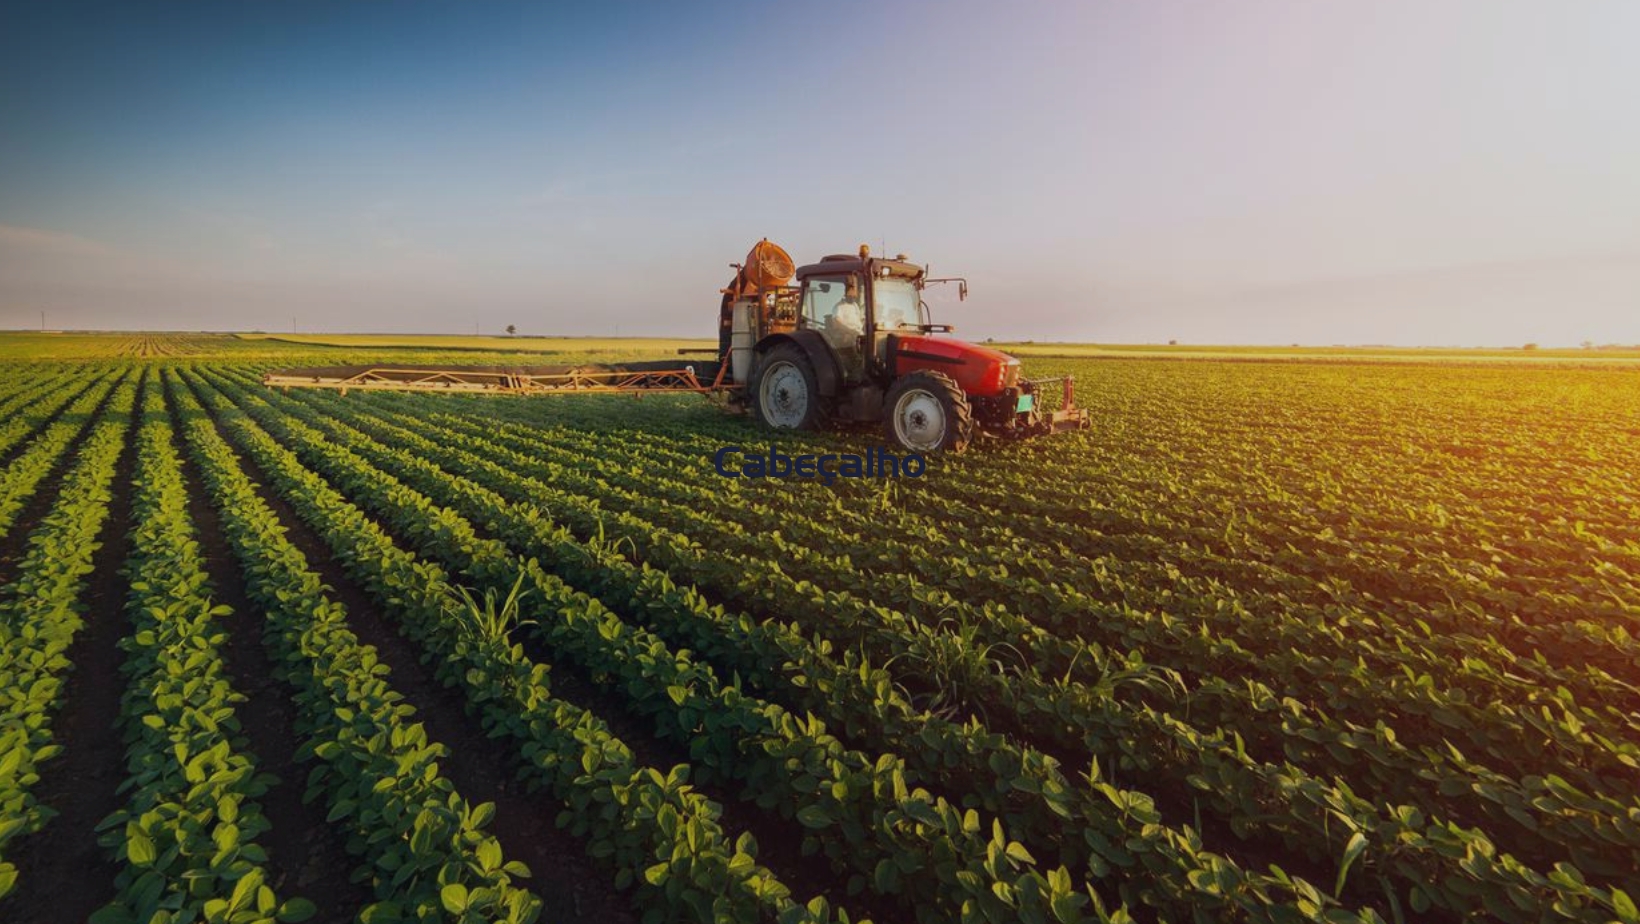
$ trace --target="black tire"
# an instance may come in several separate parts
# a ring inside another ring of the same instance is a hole
[[[886,395],[883,408],[885,437],[891,442],[913,452],[942,452],[959,453],[965,450],[972,438],[975,427],[970,404],[964,392],[949,375],[932,371],[915,371],[897,380]]]
[[[827,415],[818,385],[818,378],[806,353],[797,346],[789,343],[778,345],[759,358],[748,389],[748,398],[755,418],[765,426],[777,429],[822,430],[827,425]]]

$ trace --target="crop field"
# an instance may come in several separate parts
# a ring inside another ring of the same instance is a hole
[[[1018,357],[1206,359],[1216,361],[1316,361],[1362,363],[1391,363],[1432,362],[1446,364],[1491,363],[1559,364],[1599,366],[1631,364],[1640,359],[1640,347],[1609,346],[1580,348],[1522,349],[1437,347],[1433,348],[1394,347],[1236,346],[1136,344],[1087,344],[1040,342],[993,342],[996,347]]]
[[[721,478],[711,458],[721,446],[768,447],[772,435],[698,397],[516,397],[266,390],[260,374],[283,366],[438,359],[439,352],[220,337],[0,335],[0,842],[0,922],[506,921],[581,922],[1640,921],[1640,363],[1234,361],[1051,353],[1027,360],[1030,375],[1074,374],[1092,431],[931,459],[921,479],[832,483]],[[782,452],[864,451],[876,433],[779,434]],[[649,344],[545,341],[542,351],[655,355]]]
[[[569,352],[588,355],[616,354],[624,356],[639,355],[649,358],[672,356],[677,349],[690,348],[716,349],[717,341],[703,339],[626,338],[560,338],[517,336],[408,335],[398,334],[239,334],[238,339],[252,342],[360,349],[487,351],[530,353],[547,352]]]

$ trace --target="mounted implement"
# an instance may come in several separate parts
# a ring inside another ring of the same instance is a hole
[[[820,429],[839,424],[880,424],[889,440],[912,452],[962,451],[976,434],[1015,439],[1089,427],[1085,410],[1075,407],[1072,378],[1022,379],[1019,360],[1001,352],[945,336],[952,328],[933,323],[920,293],[928,284],[957,283],[960,297],[966,297],[966,280],[928,278],[926,269],[904,259],[875,258],[864,245],[857,255],[835,255],[797,268],[784,250],[766,239],[755,245],[722,294],[715,359],[691,363],[676,360],[591,366],[331,367],[272,372],[263,378],[266,385],[277,387],[524,394],[685,392],[726,394],[731,404],[773,428]]]

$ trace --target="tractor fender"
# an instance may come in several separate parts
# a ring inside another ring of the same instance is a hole
[[[786,343],[794,344],[804,351],[814,371],[818,388],[822,396],[832,398],[840,394],[842,377],[835,355],[821,333],[811,330],[796,330],[768,335],[754,346],[755,353],[760,357],[778,345]]]

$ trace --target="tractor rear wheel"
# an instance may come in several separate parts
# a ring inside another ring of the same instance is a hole
[[[940,451],[961,453],[971,440],[974,429],[971,407],[964,392],[949,375],[933,371],[917,371],[900,378],[890,389],[884,401],[886,438],[910,451],[921,453]]]
[[[827,422],[816,375],[808,357],[798,346],[782,343],[763,356],[752,376],[749,390],[752,407],[758,421],[768,427],[807,430],[822,430]]]

